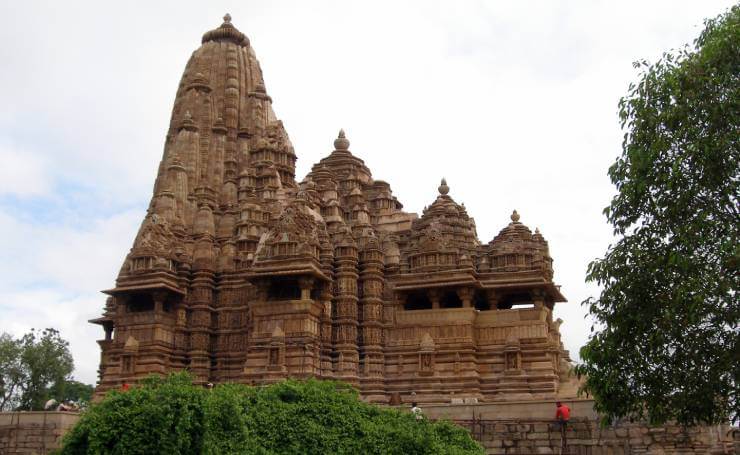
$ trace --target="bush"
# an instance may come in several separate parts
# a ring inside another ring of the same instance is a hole
[[[418,421],[408,412],[366,404],[359,400],[357,392],[348,385],[336,382],[311,380],[301,381],[289,380],[265,387],[253,387],[237,384],[219,385],[210,390],[191,385],[191,377],[180,372],[163,379],[151,377],[140,386],[125,392],[110,391],[102,402],[92,406],[64,439],[61,454],[304,454],[308,453],[323,454],[483,454],[482,449],[464,429],[448,422]]]

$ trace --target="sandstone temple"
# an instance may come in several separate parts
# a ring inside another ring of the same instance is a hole
[[[103,327],[99,393],[153,374],[188,369],[199,383],[239,382],[257,385],[290,377],[338,379],[355,385],[367,401],[386,403],[393,397],[430,403],[507,401],[575,396],[574,380],[569,376],[570,360],[559,336],[560,320],[553,320],[553,306],[566,300],[553,280],[552,260],[544,236],[521,223],[519,213],[501,214],[502,230],[491,241],[478,240],[474,219],[453,198],[447,182],[429,190],[430,203],[419,216],[405,211],[388,183],[374,179],[365,162],[350,151],[350,140],[340,131],[331,151],[299,183],[295,177],[296,154],[281,121],[275,116],[258,61],[247,37],[233,26],[227,14],[221,26],[202,35],[202,45],[190,56],[178,89],[150,206],[107,300],[102,317],[90,321]]]

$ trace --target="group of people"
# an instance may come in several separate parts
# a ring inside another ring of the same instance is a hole
[[[70,400],[64,401],[60,403],[54,399],[50,399],[45,403],[44,410],[49,411],[57,411],[76,412],[80,411],[80,405]]]
[[[567,426],[570,419],[570,407],[557,400],[556,405],[555,419],[559,427],[564,447],[567,445],[567,440],[566,436]],[[411,405],[411,412],[415,417],[417,421],[424,419],[423,413],[417,402],[413,401]]]

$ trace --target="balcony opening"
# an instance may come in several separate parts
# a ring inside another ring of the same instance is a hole
[[[129,299],[127,303],[127,309],[129,313],[147,312],[154,311],[154,302],[150,294],[133,294]]]
[[[416,292],[408,295],[404,306],[405,310],[419,310],[432,309],[432,303],[428,297],[425,292]]]
[[[490,304],[485,296],[482,292],[476,292],[474,295],[474,306],[476,310],[482,311],[486,311],[491,309]]]
[[[273,279],[269,284],[267,296],[268,300],[295,300],[301,298],[301,291],[296,280],[286,279]]]
[[[515,293],[504,296],[498,304],[498,309],[515,309],[530,308],[534,306],[530,295],[526,291],[521,293]]]
[[[456,292],[452,291],[446,291],[443,295],[440,301],[440,308],[462,308],[462,302]]]

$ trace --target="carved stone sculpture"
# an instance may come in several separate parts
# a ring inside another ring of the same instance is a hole
[[[292,377],[340,379],[357,386],[366,400],[387,403],[392,396],[406,401],[413,394],[419,402],[449,402],[451,395],[482,401],[557,397],[567,376],[563,372],[570,358],[560,342],[559,324],[552,321],[554,304],[566,301],[553,281],[552,259],[543,236],[523,225],[516,210],[500,233],[487,244],[479,241],[474,220],[453,198],[454,190],[444,179],[421,217],[405,211],[387,183],[373,178],[366,164],[350,151],[350,142],[343,129],[334,141],[334,151],[318,162],[300,183],[295,180],[295,153],[282,123],[275,116],[256,56],[247,37],[235,28],[227,14],[221,26],[207,33],[187,64],[175,100],[161,164],[155,182],[152,203],[122,267],[102,317],[91,321],[104,327],[98,393],[135,381],[149,374],[188,369],[200,383],[237,382],[259,384]]]

